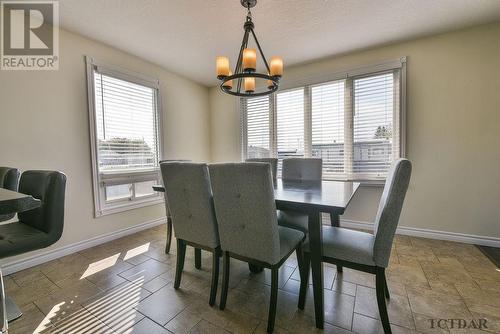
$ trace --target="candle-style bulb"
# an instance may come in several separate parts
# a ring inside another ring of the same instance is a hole
[[[244,80],[244,88],[247,93],[253,93],[255,90],[255,78],[253,77],[245,77]]]
[[[217,77],[220,79],[225,77],[229,75],[230,70],[229,69],[229,59],[226,57],[217,57],[216,60]]]
[[[283,59],[279,57],[272,57],[270,63],[270,75],[273,76],[281,77],[283,74]]]
[[[256,58],[257,56],[256,49],[250,48],[245,48],[243,51],[243,70],[247,72],[252,72],[256,70]]]

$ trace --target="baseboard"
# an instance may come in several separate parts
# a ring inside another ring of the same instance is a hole
[[[452,232],[433,230],[401,226],[396,229],[396,234],[434,239],[451,241],[494,247],[500,247],[500,238],[465,234]],[[371,223],[349,220],[341,220],[340,222],[341,226],[351,228],[369,230],[373,230],[373,224]]]
[[[58,248],[43,252],[38,253],[29,257],[14,261],[3,263],[1,267],[3,275],[6,275],[44,263],[70,254],[108,242],[134,233],[166,223],[166,217],[161,218],[145,222],[141,224],[126,228],[110,233],[85,240]]]

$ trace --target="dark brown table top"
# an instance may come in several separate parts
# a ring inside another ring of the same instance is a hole
[[[41,201],[32,197],[32,196],[9,190],[0,187],[0,214],[9,214],[21,212],[33,209],[38,207],[41,205]]]
[[[304,181],[286,181],[278,179],[274,194],[278,209],[293,209],[300,206],[300,211],[309,210],[319,210],[322,212],[330,212],[342,214],[360,185],[356,182],[332,181],[322,181],[318,182]]]
[[[289,209],[291,210],[299,208],[303,211],[308,209],[315,210],[321,210],[321,212],[332,212],[342,214],[359,187],[359,183],[346,181],[323,181],[319,182],[303,181],[284,181],[279,178],[275,190],[275,199],[279,209]],[[156,185],[152,187],[155,191],[164,192],[165,190],[162,185]]]

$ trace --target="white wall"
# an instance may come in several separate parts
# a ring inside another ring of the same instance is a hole
[[[165,216],[164,205],[156,205],[94,219],[87,99],[85,54],[104,62],[158,78],[161,84],[162,112],[164,128],[164,156],[168,158],[184,158],[196,160],[208,160],[210,156],[209,98],[207,88],[152,64],[97,42],[69,32],[60,31],[60,67],[58,71],[0,71],[0,165],[15,166],[22,170],[35,169],[50,169],[63,171],[67,176],[65,224],[63,236],[52,248],[56,248],[132,226]],[[27,254],[12,258],[8,258],[8,262],[32,255]]]
[[[500,22],[474,28],[358,52],[285,69],[284,81],[293,82],[302,77],[311,77],[382,62],[408,56],[407,103],[407,156],[413,163],[413,173],[400,225],[410,227],[500,238]],[[213,161],[236,161],[240,159],[240,142],[239,115],[235,108],[234,98],[221,93],[216,86],[210,89],[211,113],[211,148]],[[378,204],[381,188],[363,187],[355,196],[343,218],[358,221],[373,221]]]

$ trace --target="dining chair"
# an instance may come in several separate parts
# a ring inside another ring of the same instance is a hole
[[[7,167],[0,167],[0,188],[9,189],[7,190],[17,191],[19,176],[19,170],[15,168]],[[6,214],[4,215],[0,215],[0,222],[6,221],[14,217],[16,214]]]
[[[288,158],[283,160],[282,165],[282,178],[283,182],[290,181],[297,181],[322,182],[322,159],[318,158]],[[278,223],[283,226],[297,229],[303,232],[307,235],[308,231],[308,216],[305,214],[292,211],[286,211],[282,210],[278,212]],[[339,226],[339,216],[335,214],[330,213],[331,226]],[[342,273],[342,267],[337,265],[337,271]],[[297,258],[301,255],[297,254]]]
[[[276,158],[251,158],[244,160],[247,162],[256,162],[269,163],[271,166],[273,182],[273,183],[276,187],[277,181],[277,175],[278,159]]]
[[[390,298],[389,291],[385,275],[385,270],[388,265],[394,237],[410,179],[412,167],[411,162],[406,159],[399,159],[393,163],[389,171],[374,222],[374,234],[337,227],[329,226],[323,226],[323,262],[334,264],[373,274],[376,276],[376,297],[383,328],[386,334],[391,333],[390,325],[385,300]],[[307,240],[304,244],[304,256],[301,268],[304,272],[300,276],[306,278],[301,281],[299,296],[299,309],[304,309],[310,262],[309,246]]]
[[[209,165],[209,168],[215,207],[223,256],[223,278],[220,302],[220,309],[224,311],[227,299],[231,257],[245,262],[254,264],[271,270],[271,291],[267,330],[269,333],[273,332],[276,313],[278,282],[278,271],[281,266],[294,251],[301,252],[301,244],[305,237],[304,233],[295,229],[279,226],[277,220],[271,169],[269,165],[258,163],[229,163]]]
[[[198,249],[203,249],[212,253],[212,273],[209,305],[214,306],[217,290],[219,271],[219,259],[221,254],[218,229],[215,215],[207,165],[200,163],[174,162],[162,162],[160,166],[168,201],[168,204],[177,241],[177,259],[174,283],[174,288],[179,289],[184,265],[186,246],[189,245]]]
[[[167,235],[165,249],[165,253],[168,254],[170,253],[172,236],[172,220],[170,216],[170,214],[167,203],[168,203],[166,196],[166,193],[164,193],[165,201],[166,212],[167,222]],[[160,160],[159,162],[160,164],[164,162],[189,162],[190,160],[177,159],[177,160],[173,159],[171,160]]]

